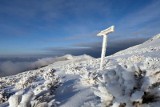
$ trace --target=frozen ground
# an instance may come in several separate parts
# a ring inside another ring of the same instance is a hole
[[[76,56],[67,55],[62,58],[67,59],[62,61],[58,61],[45,67],[36,70],[28,71],[15,75],[0,78],[0,107],[64,107],[159,107],[160,103],[160,34],[155,36],[147,41],[141,44],[127,49],[116,53],[116,54],[106,57],[104,68],[103,70],[99,70],[100,59],[96,59],[89,56],[88,55]]]

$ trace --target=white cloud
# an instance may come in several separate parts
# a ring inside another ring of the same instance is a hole
[[[37,61],[33,62],[28,62],[22,61],[24,62],[19,62],[5,61],[0,63],[0,77],[3,76],[9,75],[16,74],[23,71],[27,70],[34,69],[44,66],[45,66],[54,62],[58,60],[65,60],[63,59],[49,57],[47,58],[38,59]]]
[[[4,61],[6,62],[2,62],[0,65],[0,73],[1,75],[0,76],[3,75],[1,76],[5,75],[14,74],[25,70],[30,67],[30,63],[28,62],[15,62],[15,63],[11,61]]]

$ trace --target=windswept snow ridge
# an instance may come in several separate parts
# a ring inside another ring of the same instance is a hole
[[[99,70],[100,65],[100,59],[95,59],[87,55],[76,56],[66,55],[67,60],[61,60],[42,68],[35,70],[26,72],[11,76],[5,77],[0,78],[0,107],[64,107],[159,107],[160,103],[160,39],[160,33],[149,40],[141,44],[116,53],[116,54],[106,57],[105,63],[103,69],[104,70]]]

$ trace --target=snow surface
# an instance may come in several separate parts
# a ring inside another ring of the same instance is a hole
[[[14,75],[0,78],[0,107],[64,107],[159,107],[160,103],[160,33],[152,38],[145,42],[141,44],[116,53],[116,54],[106,57],[103,71],[99,69],[100,65],[100,59],[96,59],[91,57],[87,55],[76,56],[68,55],[62,57],[67,60],[61,60],[42,68],[35,70],[28,71]]]

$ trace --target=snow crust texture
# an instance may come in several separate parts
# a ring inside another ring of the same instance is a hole
[[[21,77],[16,76],[12,79],[9,80],[12,81],[7,84],[3,85],[3,88],[7,87],[2,92],[1,90],[1,95],[0,99],[1,103],[6,102],[0,106],[10,105],[8,106],[11,107],[52,107],[56,107],[57,103],[54,98],[54,92],[57,87],[60,83],[60,79],[59,78],[55,73],[55,69],[47,69],[49,70],[44,72],[44,71],[41,70],[38,72],[42,74],[40,75],[39,76],[37,72],[29,72],[25,75],[18,75]],[[1,78],[1,82],[6,83],[3,81],[10,81],[5,79],[9,79],[7,78]],[[14,81],[16,83],[11,83]],[[8,99],[8,104],[7,102]]]

